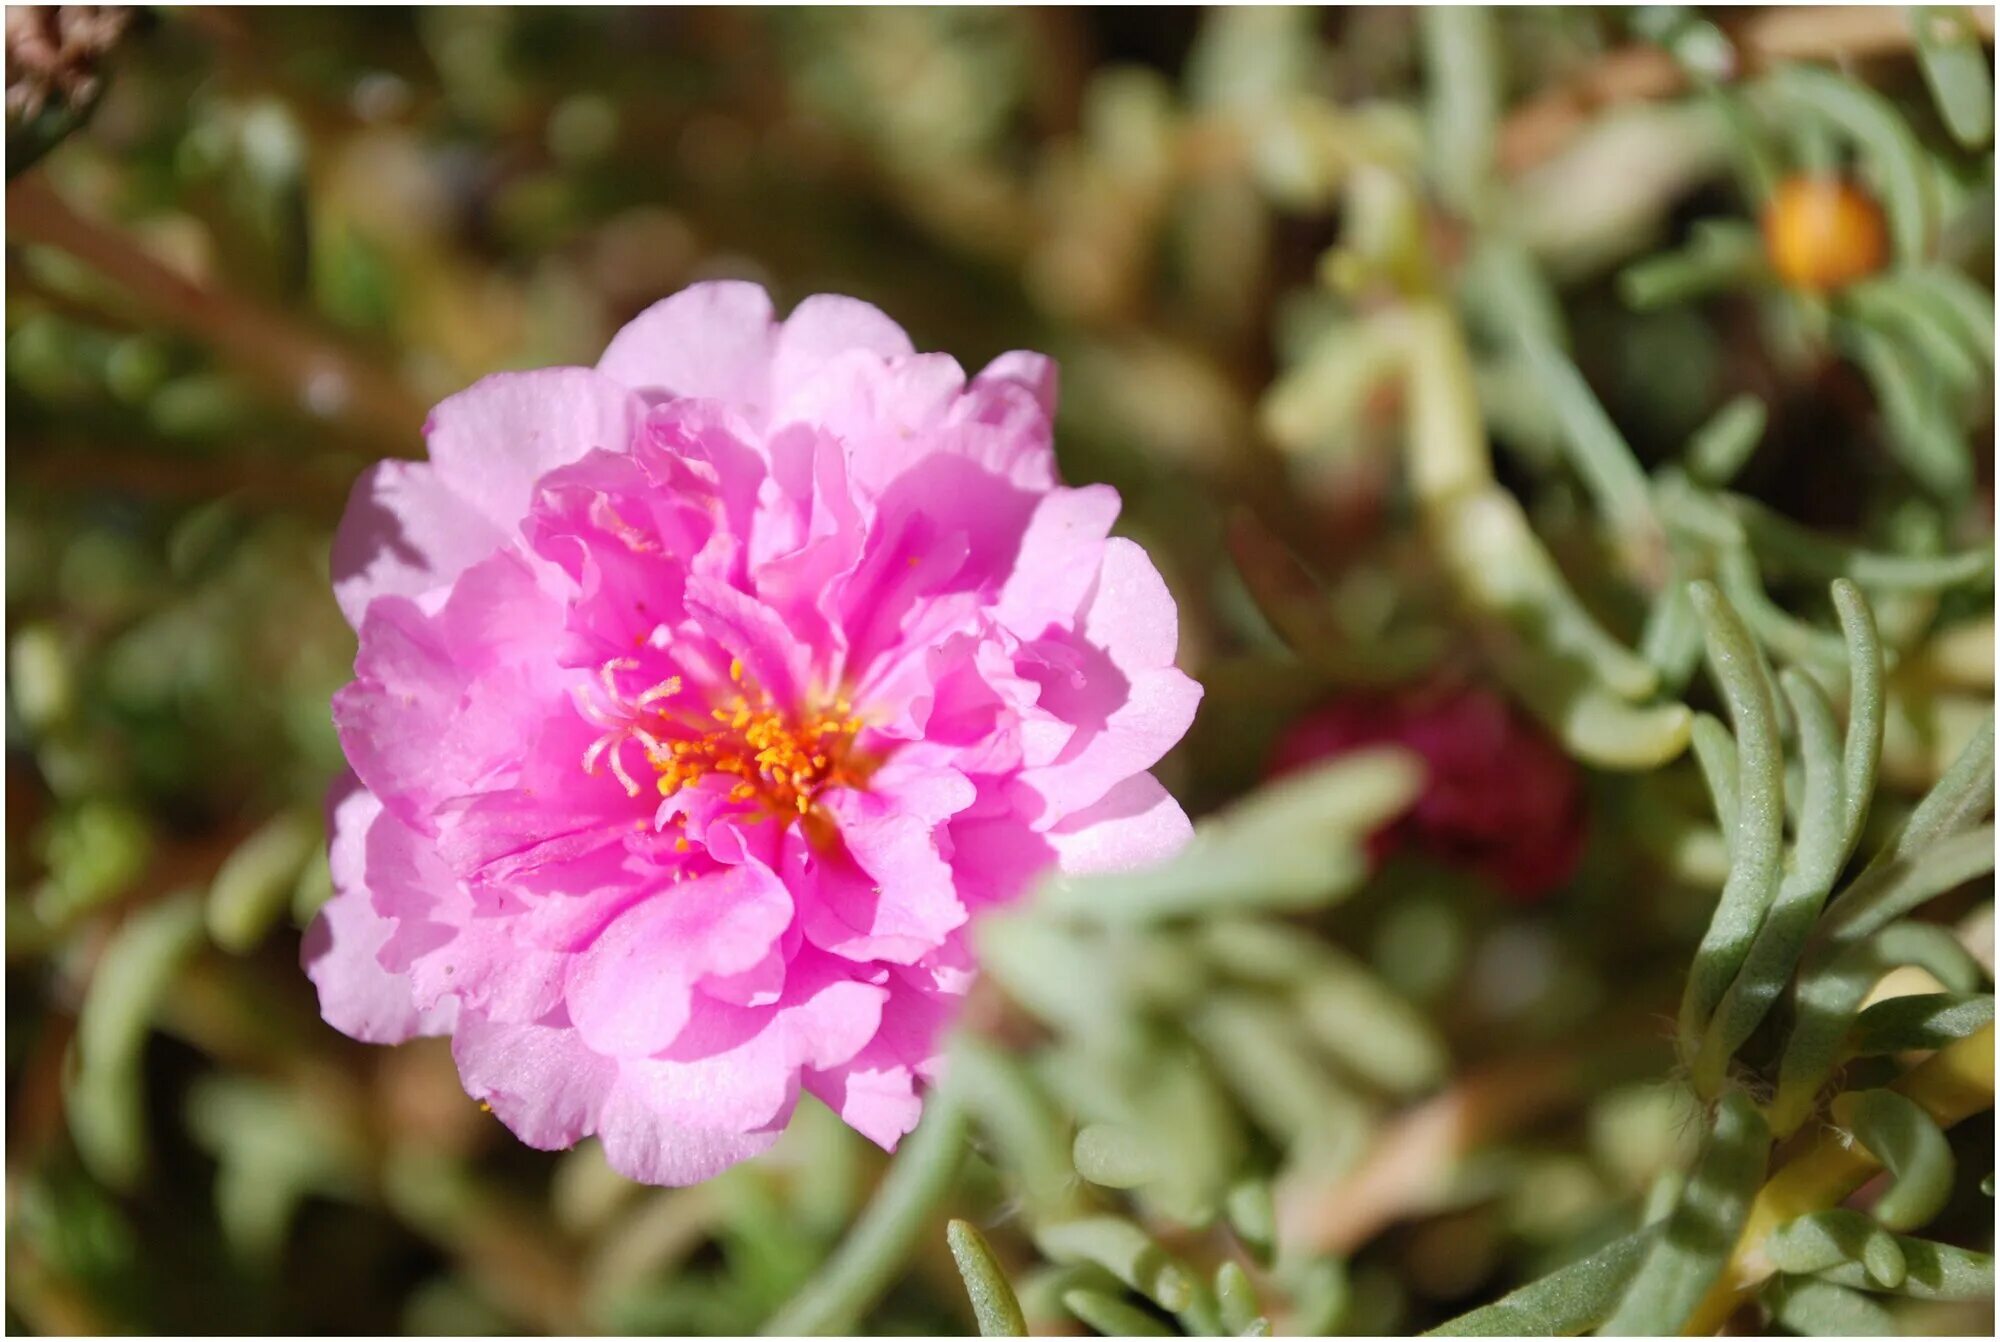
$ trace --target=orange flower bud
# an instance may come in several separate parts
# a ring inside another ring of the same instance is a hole
[[[1886,227],[1881,210],[1874,200],[1851,184],[1833,178],[1799,176],[1782,182],[1764,209],[1762,227],[1770,262],[1785,285],[1798,289],[1828,292],[1881,269],[1887,257]]]

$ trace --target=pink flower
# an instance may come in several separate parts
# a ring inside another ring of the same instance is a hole
[[[1136,544],[1107,536],[1120,502],[1111,488],[1060,486],[1050,441],[1055,368],[1039,354],[1006,354],[969,382],[950,357],[915,354],[905,333],[872,306],[841,297],[811,297],[780,324],[756,285],[699,284],[652,307],[618,334],[596,367],[495,375],[438,405],[426,428],[429,462],[383,462],[358,483],[332,551],[336,597],[360,636],[355,680],[334,698],[334,718],[353,773],[330,802],[335,895],[307,937],[305,961],[330,1024],[371,1043],[448,1032],[463,1083],[529,1145],[555,1149],[596,1133],[614,1167],[648,1183],[692,1183],[771,1146],[805,1088],[885,1148],[913,1128],[939,1065],[939,1031],[972,978],[967,918],[1019,895],[1044,872],[1138,865],[1171,853],[1190,830],[1182,810],[1146,771],[1187,729],[1201,690],[1175,667],[1177,612],[1160,576]]]
[[[1423,759],[1427,776],[1421,796],[1404,816],[1375,834],[1371,845],[1378,862],[1406,843],[1448,864],[1477,873],[1519,902],[1534,902],[1569,880],[1580,858],[1586,829],[1575,767],[1545,736],[1518,716],[1501,697],[1486,689],[1430,689],[1385,696],[1357,695],[1330,704],[1294,722],[1274,751],[1271,772],[1281,773],[1369,746],[1397,743]]]

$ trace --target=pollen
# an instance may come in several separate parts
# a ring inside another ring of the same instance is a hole
[[[866,772],[852,747],[862,725],[845,698],[837,698],[824,707],[788,713],[751,688],[713,706],[708,715],[711,726],[697,734],[663,736],[652,759],[659,775],[657,787],[667,797],[714,774],[736,778],[727,795],[731,801],[752,804],[779,816],[807,815],[819,790],[832,785],[854,786],[864,781]],[[742,683],[739,667],[732,665],[732,680]]]
[[[763,816],[787,819],[808,815],[820,790],[830,786],[861,786],[870,770],[854,746],[863,725],[847,697],[837,696],[796,710],[781,706],[746,676],[740,659],[729,666],[730,692],[696,705],[678,677],[669,678],[634,696],[620,690],[617,674],[637,669],[627,658],[600,669],[604,703],[580,696],[579,708],[593,721],[609,730],[588,749],[582,763],[588,774],[604,763],[630,796],[642,790],[624,761],[625,746],[636,742],[656,771],[658,794],[667,798],[714,775],[729,781],[726,798]]]

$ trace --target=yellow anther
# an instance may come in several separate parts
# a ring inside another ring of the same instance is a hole
[[[606,764],[630,794],[641,791],[625,771],[617,751],[621,742],[637,741],[656,771],[658,794],[666,798],[714,774],[730,777],[729,802],[755,804],[749,820],[809,814],[819,790],[829,786],[861,786],[873,766],[855,755],[854,741],[862,727],[846,697],[835,698],[829,708],[815,707],[794,712],[778,707],[767,693],[745,677],[741,659],[731,659],[730,679],[744,688],[717,701],[672,707],[660,702],[682,694],[681,677],[668,677],[634,698],[620,698],[612,673],[637,667],[626,660],[607,664],[600,672],[612,707],[602,709],[580,699],[585,715],[613,730],[585,753],[584,768],[591,772]]]

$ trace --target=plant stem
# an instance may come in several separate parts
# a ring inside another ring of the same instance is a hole
[[[1723,1272],[1685,1326],[1687,1335],[1710,1335],[1777,1270],[1765,1254],[1765,1240],[1779,1226],[1805,1214],[1835,1206],[1878,1169],[1880,1164],[1865,1148],[1849,1144],[1839,1132],[1827,1127],[1767,1181],[1753,1202],[1742,1233]],[[1995,1031],[1991,1025],[1941,1050],[1900,1079],[1892,1088],[1914,1101],[1946,1128],[1993,1105]]]
[[[790,1336],[854,1333],[862,1315],[896,1277],[913,1242],[952,1184],[966,1148],[966,1119],[960,1100],[948,1084],[931,1094],[924,1118],[894,1162],[865,1211],[819,1274],[761,1328],[764,1336]]]
[[[1520,174],[1553,156],[1615,103],[1669,98],[1687,87],[1687,74],[1668,51],[1649,44],[1630,44],[1605,53],[1575,78],[1527,101],[1508,116],[1499,130],[1498,157],[1503,172]],[[1887,6],[1795,6],[1758,12],[1726,25],[1748,74],[1787,60],[1846,60],[1907,50],[1913,41],[1905,10]],[[1991,40],[1993,12],[1985,7],[1966,9],[1981,35]]]
[[[194,283],[152,257],[126,233],[80,214],[67,203],[40,171],[18,179],[8,186],[6,220],[12,242],[43,245],[65,252],[120,289],[152,317],[213,347],[218,355],[255,380],[285,404],[340,424],[353,436],[369,439],[381,453],[414,455],[426,408],[399,380],[278,313],[265,310],[219,287]]]

